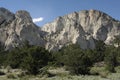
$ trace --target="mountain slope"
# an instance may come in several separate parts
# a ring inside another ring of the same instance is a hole
[[[11,49],[15,47],[18,47],[24,44],[25,41],[30,41],[28,42],[32,45],[37,45],[46,47],[46,49],[53,50],[57,50],[63,47],[64,46],[71,44],[78,44],[84,49],[89,48],[94,49],[95,47],[95,40],[101,40],[105,42],[105,43],[109,45],[114,40],[114,36],[120,36],[120,22],[114,19],[108,15],[102,12],[95,10],[85,10],[78,12],[74,12],[70,14],[60,17],[59,17],[52,22],[50,23],[45,24],[43,27],[39,27],[34,24],[30,15],[27,11],[22,10],[18,11],[14,14],[8,10],[4,8],[0,8],[0,43],[5,46],[6,49]]]
[[[111,44],[111,43],[116,35],[120,35],[120,22],[114,19],[108,15],[102,12],[95,10],[83,10],[85,11],[76,12],[66,15],[62,17],[58,17],[57,19],[50,23],[46,24],[41,29],[47,33],[46,38],[47,42],[46,44],[46,48],[52,50],[57,50],[66,45],[78,43],[83,49],[90,48],[92,49],[95,48],[95,41],[93,40],[101,40],[105,42],[107,44]]]
[[[23,10],[15,12],[17,13],[15,14],[11,13],[10,11],[4,8],[0,8],[0,24],[1,22],[0,27],[0,42],[7,48],[5,49],[9,49],[23,45],[25,41],[30,41],[28,42],[32,45],[39,45],[43,46],[44,45],[44,41],[41,36],[40,33],[39,27],[38,27],[32,22],[32,18],[31,18],[29,13],[28,12]]]

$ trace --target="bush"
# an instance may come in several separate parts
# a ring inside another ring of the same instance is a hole
[[[7,54],[7,59],[5,65],[6,63],[6,67],[8,65],[12,67],[13,68],[19,68],[23,58],[24,58],[25,55],[26,57],[26,52],[21,49],[15,48],[17,49],[15,49],[11,51]]]
[[[0,75],[5,75],[5,73],[1,71],[0,70]]]
[[[32,47],[27,50],[27,54],[23,59],[21,65],[22,69],[28,70],[27,71],[31,74],[37,74],[39,71],[39,69],[47,65],[51,58],[51,56],[49,52],[43,48],[38,46],[33,46],[35,47]]]
[[[16,76],[15,75],[11,73],[12,74],[7,74],[7,78],[12,79],[16,79]]]
[[[5,61],[6,61],[6,56],[7,50],[6,52],[4,47],[0,42],[0,66],[3,66]]]
[[[26,57],[28,53],[27,50],[32,47],[35,47],[31,45],[30,46],[28,41],[25,41],[23,46],[21,47],[22,46],[18,47],[17,47],[13,49],[8,52],[7,53],[7,57],[6,55],[7,60],[5,61],[5,65],[8,66],[8,65],[12,67],[13,68],[19,68],[21,64],[22,60],[23,62],[24,57]]]
[[[111,72],[115,72],[115,68],[114,68],[117,64],[117,56],[115,47],[111,46],[110,46],[108,47],[107,47],[106,51],[105,60],[104,58],[106,65],[106,69]]]
[[[25,76],[27,74],[24,72],[20,72],[20,73],[16,75],[20,78],[21,78]]]
[[[71,71],[71,73],[76,74],[88,74],[89,72],[89,68],[92,64],[91,60],[89,58],[84,52],[84,50],[80,49],[81,48],[77,45],[69,45],[71,46],[67,46],[67,47],[63,49],[64,50],[60,52],[62,52],[61,55],[62,56],[59,56],[62,64],[63,63],[66,67],[67,69]]]
[[[100,73],[105,71],[105,67],[92,67],[90,70],[90,74],[95,75],[99,75]]]
[[[120,66],[116,66],[118,67],[115,67],[115,71],[118,73],[120,73]]]
[[[104,60],[105,53],[106,47],[105,43],[103,41],[99,40],[100,41],[96,41],[96,47],[94,51],[95,55],[92,57],[95,58],[95,62],[99,62]]]
[[[24,44],[24,47],[20,48],[13,49],[13,50],[9,52],[7,56],[8,58],[6,62],[6,64],[11,66],[13,68],[21,68],[28,71],[29,74],[34,74],[34,75],[38,73],[40,68],[44,67],[45,66],[49,64],[47,63],[51,61],[51,54],[46,50],[45,49],[45,48],[38,46],[30,46],[26,45],[26,47]]]

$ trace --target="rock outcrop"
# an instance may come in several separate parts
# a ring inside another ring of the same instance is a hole
[[[94,10],[85,10],[78,12],[74,12],[70,14],[60,17],[59,17],[52,22],[50,23],[45,24],[43,27],[39,27],[34,24],[30,15],[27,11],[21,10],[16,12],[15,14],[4,8],[0,8],[0,43],[2,43],[5,47],[7,49],[11,49],[15,47],[18,47],[24,44],[25,41],[30,41],[28,42],[32,45],[37,45],[44,46],[47,48],[45,49],[53,50],[57,50],[63,47],[64,46],[71,44],[78,44],[82,47],[81,48],[85,49],[89,48],[94,49],[96,45],[95,44],[95,40],[101,40],[105,42],[105,43],[109,45],[113,41],[115,36],[120,36],[120,21],[114,19],[108,15],[100,11]]]
[[[101,40],[105,42],[107,44],[112,44],[110,43],[114,40],[114,36],[116,36],[120,35],[120,22],[114,19],[108,15],[102,12],[95,10],[83,10],[85,11],[76,12],[66,15],[62,17],[58,17],[57,19],[50,23],[46,24],[41,29],[47,33],[46,37],[45,37],[47,41],[46,46],[47,49],[53,50],[57,50],[66,45],[78,43],[83,49],[90,48],[92,49],[95,48],[95,40]]]
[[[44,41],[42,37],[41,36],[39,27],[36,26],[32,21],[32,19],[29,13],[28,12],[23,10],[16,12],[16,14],[11,13],[10,11],[4,8],[0,8],[0,24],[1,22],[0,27],[0,42],[4,45],[6,49],[9,49],[23,45],[25,41],[30,41],[28,42],[32,45],[39,45],[44,46]]]

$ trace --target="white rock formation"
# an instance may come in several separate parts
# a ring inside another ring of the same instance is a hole
[[[95,41],[93,40],[101,40],[105,42],[107,44],[111,44],[111,40],[112,42],[114,38],[114,36],[119,35],[120,35],[120,22],[116,20],[115,20],[106,14],[102,12],[95,10],[83,10],[85,11],[76,12],[66,15],[62,17],[58,17],[57,19],[50,23],[46,24],[41,29],[47,33],[46,38],[47,42],[46,44],[46,48],[52,50],[57,50],[63,46],[65,45],[74,44],[76,43],[80,45],[82,49],[91,48],[91,49],[95,48]]]
[[[32,18],[31,18],[29,13],[23,10],[16,12],[16,14],[11,13],[11,12],[6,9],[2,8],[0,8],[0,17],[2,16],[3,18],[1,19],[0,20],[1,22],[2,20],[2,19],[6,20],[5,21],[4,20],[0,26],[0,42],[7,48],[5,49],[10,49],[16,47],[18,47],[24,44],[25,41],[30,41],[28,42],[32,45],[37,45],[44,46],[44,42],[45,43],[42,37],[41,36],[40,32],[39,27],[38,27],[32,22]]]
[[[14,14],[12,13],[8,10],[4,8],[0,8],[0,43],[1,43],[7,48],[5,49],[9,49],[23,45],[25,41],[30,41],[28,42],[32,45],[37,45],[44,46],[47,48],[45,49],[53,50],[57,50],[63,47],[64,46],[71,44],[79,44],[83,49],[90,48],[92,49],[95,48],[95,40],[101,40],[105,42],[107,44],[111,44],[111,40],[112,42],[114,40],[114,36],[119,35],[120,37],[120,22],[114,19],[108,15],[102,12],[95,10],[85,10],[78,12],[74,12],[70,14],[60,17],[59,17],[52,22],[50,23],[45,24],[42,28],[38,27],[34,24],[30,15],[27,11],[22,10],[17,12]]]

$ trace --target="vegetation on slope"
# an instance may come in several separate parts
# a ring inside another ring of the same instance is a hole
[[[10,51],[4,51],[3,47],[0,47],[0,65],[3,66],[10,66],[15,69],[18,68],[24,70],[29,74],[37,75],[37,74],[41,73],[41,70],[47,73],[47,68],[43,68],[47,66],[61,67],[65,67],[66,70],[70,71],[71,74],[77,74],[77,75],[81,74],[83,75],[88,74],[92,74],[91,72],[91,68],[96,64],[101,63],[99,62],[103,62],[105,63],[101,66],[104,67],[105,67],[106,70],[110,72],[115,72],[115,67],[119,66],[120,62],[120,48],[118,44],[118,47],[115,47],[111,45],[109,46],[105,45],[103,41],[96,41],[96,48],[92,50],[90,49],[85,50],[81,49],[79,45],[75,44],[74,44],[67,46],[56,52],[50,52],[46,50],[45,49],[45,48],[38,46],[34,46],[30,45],[27,43],[20,48],[16,48]],[[118,43],[119,45],[119,40],[115,40],[117,45]],[[46,71],[43,70],[45,69]],[[97,66],[99,66],[98,64]]]

